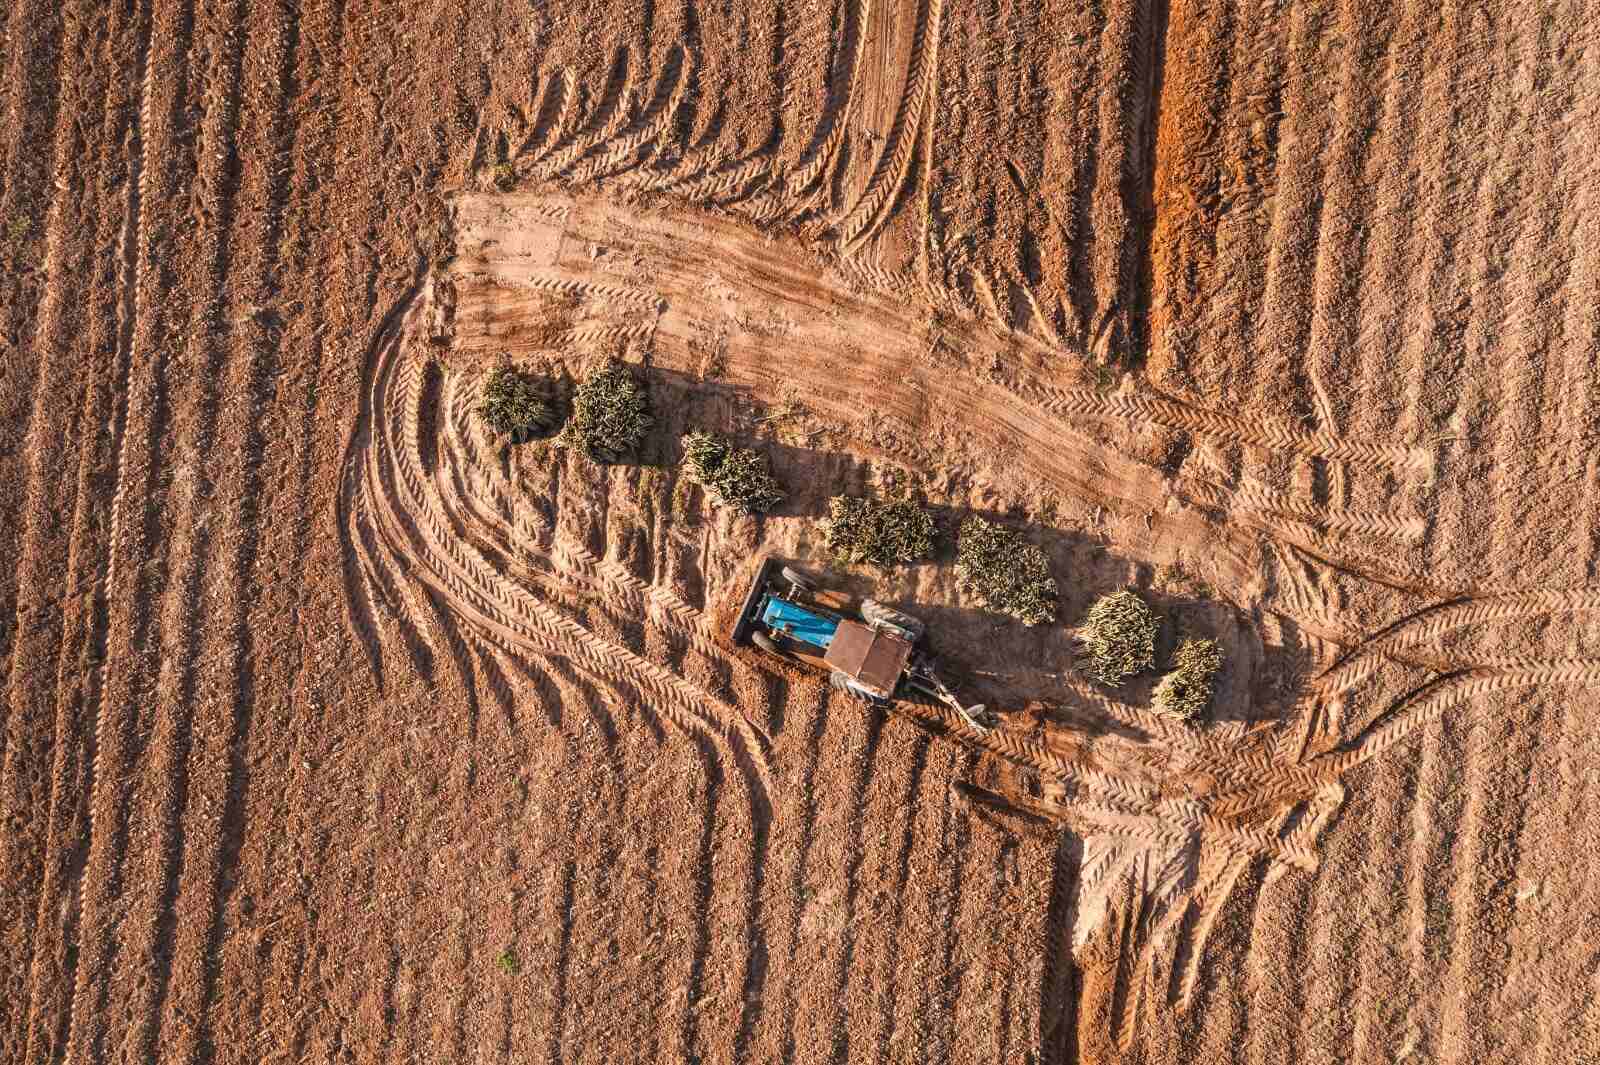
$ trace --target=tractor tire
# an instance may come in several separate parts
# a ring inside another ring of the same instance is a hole
[[[923,621],[908,614],[889,608],[876,600],[868,598],[861,603],[860,613],[863,620],[873,627],[886,628],[905,636],[909,642],[916,643],[925,633],[926,627]]]
[[[751,643],[761,650],[778,657],[788,657],[765,632],[755,632],[751,634]]]
[[[829,679],[830,687],[849,697],[874,707],[880,707],[885,705],[884,701],[874,697],[857,688],[847,674],[839,670],[832,670]]]
[[[781,577],[788,582],[798,590],[809,594],[815,591],[815,583],[811,579],[792,568],[786,566],[781,569]]]

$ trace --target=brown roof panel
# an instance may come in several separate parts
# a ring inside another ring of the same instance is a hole
[[[855,679],[871,692],[883,698],[891,697],[906,667],[913,647],[910,643],[893,635],[875,630],[859,622],[846,620],[840,623],[824,659],[827,665]]]

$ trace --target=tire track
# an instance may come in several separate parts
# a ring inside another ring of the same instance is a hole
[[[142,709],[157,669],[152,650],[160,642],[161,617],[140,604],[155,601],[165,568],[170,542],[161,537],[159,523],[170,487],[159,479],[160,458],[171,414],[165,375],[173,357],[165,341],[182,312],[181,302],[152,304],[146,292],[158,286],[164,291],[177,287],[170,259],[152,260],[149,249],[161,238],[147,213],[158,197],[167,197],[194,173],[194,155],[177,137],[182,111],[193,104],[187,59],[191,13],[181,4],[147,7],[152,45],[163,46],[158,56],[145,55],[137,116],[130,116],[130,146],[138,167],[130,166],[128,197],[137,196],[136,227],[125,235],[121,264],[126,282],[121,313],[121,344],[126,366],[123,425],[112,505],[114,535],[110,537],[106,585],[106,661],[115,657],[128,665],[114,673],[101,672],[95,730],[88,865],[80,882],[80,943],[67,1057],[97,1060],[104,1052],[113,977],[128,952],[124,930],[133,908],[125,894],[132,867],[127,847],[138,823],[128,794],[139,781],[139,767],[151,740],[151,723]],[[132,486],[146,503],[139,520],[128,526],[124,504]],[[129,572],[122,560],[144,560],[124,582],[111,577]],[[165,77],[153,77],[165,62]],[[178,236],[179,252],[188,241]]]
[[[64,192],[78,185],[78,195],[52,197],[44,222],[44,290],[31,336],[38,367],[22,437],[23,453],[31,458],[15,523],[18,531],[14,633],[8,655],[4,740],[0,740],[0,810],[11,830],[0,835],[0,865],[7,869],[15,889],[0,897],[0,924],[12,966],[0,979],[0,1055],[16,1061],[32,1060],[31,1044],[54,1038],[34,991],[53,993],[53,979],[68,963],[71,929],[51,918],[63,899],[47,894],[79,861],[62,839],[66,822],[77,820],[87,765],[84,692],[74,684],[60,684],[70,660],[83,657],[85,596],[92,596],[96,563],[81,558],[87,469],[97,459],[92,428],[103,393],[96,383],[110,374],[100,363],[108,350],[102,316],[109,308],[71,297],[72,279],[97,276],[96,242],[114,242],[122,212],[101,206],[115,191],[82,180],[80,162],[105,158],[84,126],[73,118],[78,111],[107,112],[115,87],[97,64],[62,66],[49,155],[55,188]],[[58,12],[69,30],[59,44],[64,51],[87,56],[106,47],[98,26],[75,9]],[[76,348],[85,336],[97,342],[87,354]],[[62,405],[54,420],[46,410],[51,402]],[[99,130],[112,144],[116,129]]]
[[[575,79],[570,70],[562,70],[559,75],[546,78],[542,94],[532,108],[533,119],[527,136],[513,154],[513,159],[531,158],[536,160],[548,153],[547,137],[551,145],[558,143],[573,111],[573,99],[576,90]]]
[[[110,441],[81,449],[65,584],[77,589],[86,570],[99,576],[64,616],[63,635],[53,691],[57,693],[57,717],[45,865],[34,926],[37,936],[26,1001],[30,1008],[26,1051],[19,1061],[50,1061],[63,1054],[72,1023],[83,871],[89,850],[89,802],[94,780],[94,737],[104,677],[106,590],[112,579],[110,555],[116,532],[102,541],[98,535],[105,518],[105,483],[118,484],[117,448],[122,426],[121,400],[126,396],[125,322],[119,320],[129,309],[135,279],[131,268],[139,216],[138,116],[137,98],[119,99],[118,92],[136,93],[143,82],[149,31],[148,11],[132,10],[107,25],[100,58],[131,38],[133,79],[105,78],[107,95],[103,109],[110,118],[106,123],[101,164],[107,174],[118,172],[116,153],[127,146],[122,211],[100,211],[98,243],[120,242],[119,256],[101,266],[102,277],[118,298],[93,307],[86,335],[89,350],[95,353],[79,425],[112,425]]]
[[[695,80],[697,55],[682,44],[675,46],[675,56],[667,62],[651,102],[633,123],[639,128],[629,135],[604,142],[591,148],[596,154],[586,161],[581,159],[558,170],[555,176],[577,184],[586,184],[598,178],[643,165],[643,161],[633,158],[641,147],[659,141],[677,120],[686,98],[688,88]]]
[[[1034,390],[1045,408],[1064,417],[1094,417],[1138,420],[1227,442],[1240,442],[1312,458],[1354,462],[1403,471],[1425,471],[1433,461],[1425,450],[1343,439],[1321,431],[1308,433],[1269,418],[1242,419],[1218,412],[1194,407],[1162,395],[1106,394],[1090,389],[1067,391],[1041,385]]]
[[[889,142],[855,204],[836,224],[842,247],[851,251],[884,222],[881,213],[886,205],[891,208],[904,183],[925,116],[925,111],[936,84],[938,50],[943,0],[917,0],[917,11],[906,83],[889,136]]]
[[[1349,691],[1372,675],[1386,659],[1433,642],[1461,628],[1536,617],[1561,611],[1572,613],[1600,610],[1600,586],[1563,589],[1545,589],[1467,597],[1427,608],[1398,621],[1362,643],[1317,679],[1315,690],[1326,697]]]
[[[178,570],[163,599],[163,660],[169,664],[157,688],[152,753],[147,762],[144,829],[151,837],[142,884],[151,886],[153,899],[138,898],[132,940],[135,956],[147,959],[151,980],[132,991],[127,1037],[149,1057],[165,1032],[176,1029],[175,1047],[186,1057],[194,1051],[188,1017],[198,1017],[204,1006],[193,1001],[205,965],[185,916],[195,914],[208,922],[216,875],[210,868],[220,845],[217,815],[221,802],[213,787],[216,766],[227,762],[215,730],[193,727],[199,707],[217,705],[199,653],[204,637],[202,619],[213,612],[206,602],[216,596],[215,551],[226,549],[210,526],[222,501],[203,457],[213,454],[222,413],[219,384],[228,355],[215,335],[233,252],[232,229],[240,172],[236,151],[244,43],[237,33],[247,11],[242,3],[230,10],[203,10],[195,33],[207,58],[201,98],[203,113],[197,143],[195,252],[184,288],[192,292],[186,360],[206,369],[193,377],[180,402],[180,426],[173,454],[188,465],[179,487],[179,507],[172,543]]]
[[[830,85],[829,99],[817,133],[831,120],[832,126],[824,137],[813,137],[813,148],[803,155],[786,190],[796,201],[795,215],[800,215],[819,208],[825,210],[831,208],[832,181],[830,175],[849,129],[860,93],[861,73],[866,49],[864,35],[872,15],[873,0],[844,0],[846,13],[855,12],[851,22],[854,28],[841,45],[849,54],[849,71],[841,87],[836,79]]]
[[[1434,679],[1399,700],[1358,738],[1298,765],[1278,768],[1269,779],[1219,793],[1212,811],[1221,815],[1240,815],[1286,791],[1333,783],[1356,766],[1388,750],[1418,728],[1436,721],[1449,711],[1479,697],[1522,688],[1555,685],[1591,686],[1600,683],[1600,662],[1590,659],[1545,662],[1534,668],[1448,674]]]
[[[629,48],[619,48],[612,63],[613,73],[602,95],[588,115],[588,131],[576,136],[570,144],[530,163],[525,173],[534,180],[547,180],[555,177],[579,160],[588,152],[613,140],[628,123],[632,114],[635,92],[633,84],[635,76]]]
[[[265,597],[256,574],[266,516],[275,510],[257,503],[264,493],[268,419],[276,415],[272,379],[278,360],[274,333],[254,313],[237,350],[218,355],[217,376],[225,379],[223,394],[233,398],[219,414],[218,440],[237,443],[218,488],[231,519],[208,566],[214,574],[211,595],[219,600],[201,645],[205,668],[198,685],[226,710],[227,729],[207,738],[204,761],[213,767],[194,805],[218,818],[215,835],[193,864],[197,874],[190,910],[198,916],[176,965],[190,974],[173,1005],[174,1016],[186,1022],[172,1045],[181,1059],[212,1060],[218,1051],[211,1010],[223,979],[225,932],[244,845],[251,780],[246,754],[256,715],[257,645],[254,633],[270,631],[261,611],[250,609]],[[219,244],[213,314],[220,314],[226,300],[233,247],[253,248],[238,283],[256,300],[272,300],[290,190],[288,169],[279,162],[292,156],[295,143],[290,104],[298,87],[295,74],[299,50],[299,16],[288,4],[267,3],[237,10],[248,41],[232,74],[241,83],[244,70],[270,72],[272,94],[233,104],[231,144],[268,145],[270,156],[245,150],[231,179],[224,217],[230,221]]]
[[[620,673],[664,714],[692,733],[707,729],[725,743],[731,741],[730,755],[759,781],[768,779],[760,746],[737,710],[709,698],[674,674],[620,646],[606,643],[553,609],[516,590],[496,587],[492,567],[475,548],[438,522],[449,510],[432,481],[423,475],[414,435],[397,444],[388,438],[391,423],[414,431],[420,380],[417,363],[399,354],[398,317],[393,317],[375,345],[378,362],[364,420],[370,420],[370,455],[359,462],[366,483],[375,486],[375,502],[390,498],[402,504],[382,504],[371,514],[380,534],[402,558],[414,558],[426,567],[416,577],[455,605],[467,620],[517,647],[569,656],[586,669]],[[346,469],[345,514],[347,544],[362,540],[351,532],[351,505],[365,498],[365,490],[355,480],[354,458]],[[703,701],[717,707],[718,717],[706,720],[698,708]],[[574,641],[572,651],[560,651],[567,641]],[[405,363],[396,378],[396,361]]]

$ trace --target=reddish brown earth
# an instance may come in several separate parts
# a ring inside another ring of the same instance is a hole
[[[19,1],[1,13],[0,554],[0,872],[0,1061],[700,1061],[1573,1062],[1600,1059],[1600,891],[1596,888],[1600,561],[1595,11],[1582,5],[903,3],[416,5]],[[826,498],[895,484],[930,502],[947,532],[968,512],[1002,516],[1047,550],[1061,585],[1061,623],[1027,630],[978,608],[941,557],[892,575],[840,572],[842,586],[917,610],[964,686],[1002,719],[987,738],[931,705],[874,712],[722,636],[760,553],[822,562]],[[635,461],[602,468],[557,443],[496,444],[470,413],[482,371],[504,358],[567,387],[606,357],[629,361],[649,385],[659,422]],[[1217,636],[1229,661],[1207,720],[1188,729],[1149,712],[1149,678],[1108,693],[1075,670],[1071,626],[1096,595],[1132,584],[1180,630]],[[763,446],[791,495],[768,517],[732,517],[679,475],[679,435],[702,425]]]

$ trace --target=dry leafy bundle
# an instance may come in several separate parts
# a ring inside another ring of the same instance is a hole
[[[654,421],[646,391],[628,368],[614,360],[578,384],[573,396],[572,419],[569,429],[572,438],[596,461],[615,462],[638,446]]]
[[[1158,712],[1186,721],[1193,720],[1205,711],[1212,698],[1214,678],[1222,663],[1222,654],[1216,640],[1203,638],[1185,638],[1173,654],[1174,669],[1159,682],[1153,693],[1153,706]]]
[[[1020,533],[973,515],[966,519],[960,529],[956,572],[963,587],[975,593],[988,608],[1013,616],[1029,626],[1053,620],[1056,614],[1056,581],[1050,573],[1048,559],[1040,548],[1027,542]]]
[[[544,399],[538,384],[509,367],[500,367],[490,373],[484,383],[477,412],[494,432],[509,436],[513,443],[520,443],[551,427],[555,420],[555,411]]]
[[[1090,608],[1081,626],[1080,637],[1087,647],[1090,660],[1085,672],[1100,682],[1114,686],[1140,672],[1154,667],[1156,639],[1161,623],[1151,607],[1133,591],[1124,590],[1100,597]]]
[[[829,502],[829,516],[825,523],[827,543],[831,553],[839,561],[852,564],[869,563],[886,568],[927,558],[933,553],[935,529],[932,518],[925,510],[910,500],[882,501],[870,498],[835,496]]]
[[[753,449],[736,447],[724,438],[706,431],[694,431],[683,437],[684,456],[690,478],[708,489],[723,504],[754,513],[765,512],[783,500],[785,493],[770,471],[766,456]]]

